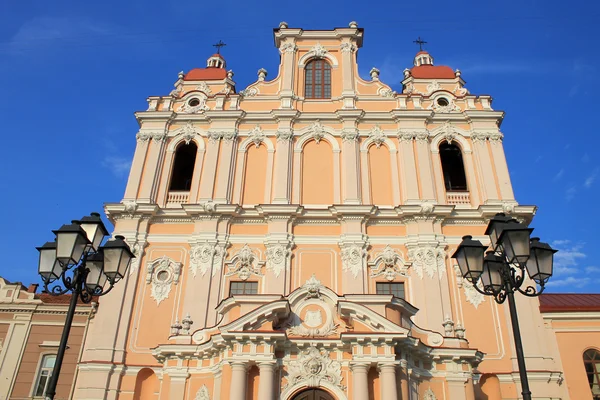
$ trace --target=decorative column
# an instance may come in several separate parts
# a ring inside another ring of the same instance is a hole
[[[259,371],[259,381],[258,396],[258,400],[273,400],[274,396],[275,363],[271,361],[267,362],[262,362],[258,363]]]
[[[408,363],[406,359],[401,359],[398,374],[399,391],[400,395],[400,400],[409,400],[409,393],[408,370]]]
[[[141,132],[137,134],[137,144],[125,192],[124,200],[135,200],[137,197],[139,188],[141,184],[141,179],[149,144],[150,136],[146,133]]]
[[[230,392],[230,400],[246,400],[247,380],[247,376],[248,366],[245,361],[232,361],[231,364],[232,372]]]
[[[231,195],[231,190],[233,183],[233,175],[232,170],[235,164],[235,153],[234,148],[237,144],[237,130],[227,131],[222,133],[222,137],[221,152],[219,156],[219,161],[218,166],[219,170],[217,175],[218,179],[216,186],[215,196],[214,200],[219,203],[229,203]]]
[[[494,200],[498,201],[499,198],[491,159],[485,134],[473,133],[472,137],[473,143],[473,151],[480,176],[480,181],[483,189],[482,198],[483,203],[486,204]]]
[[[212,200],[215,183],[217,162],[219,156],[220,142],[220,133],[209,130],[208,135],[209,138],[206,151],[206,156],[204,161],[204,165],[200,182],[199,195],[198,202],[204,202]]]
[[[353,383],[353,395],[352,400],[361,400],[369,398],[368,381],[368,375],[369,365],[362,363],[351,363],[350,367],[351,367]]]
[[[274,163],[274,168],[272,182],[273,194],[272,192],[273,204],[290,204],[292,201],[292,165],[293,161],[292,154],[293,138],[292,123],[299,113],[295,110],[274,110],[270,113],[278,121],[278,125],[276,135],[276,141]]]
[[[161,161],[163,160],[164,150],[164,146],[166,139],[166,134],[159,132],[153,134],[152,141],[148,144],[149,148],[147,153],[146,162],[144,168],[146,172],[143,176],[143,180],[141,184],[140,192],[138,201],[141,203],[154,203],[157,190],[157,185],[160,175],[161,169]]]
[[[421,194],[420,198],[423,200],[436,200],[436,197],[434,185],[434,177],[432,169],[431,154],[429,138],[429,134],[427,130],[420,130],[416,132],[417,163],[417,168],[419,179]]]
[[[396,372],[396,365],[392,363],[380,363],[378,366],[381,385],[381,398],[387,400],[397,400]]]

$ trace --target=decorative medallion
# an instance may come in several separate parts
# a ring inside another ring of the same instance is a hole
[[[231,259],[225,263],[228,269],[226,276],[230,276],[237,275],[240,279],[244,281],[248,279],[253,275],[262,276],[261,269],[265,262],[258,261],[257,257],[249,246],[246,243]]]
[[[149,263],[147,267],[147,273],[146,282],[152,284],[151,293],[151,297],[155,300],[158,305],[169,296],[172,284],[177,284],[180,276],[182,264],[174,261],[166,256],[164,256]]]
[[[255,145],[257,149],[264,140],[265,140],[266,136],[265,134],[259,125],[256,125],[249,134],[249,137]]]
[[[177,112],[187,114],[193,114],[205,111],[210,109],[206,104],[207,97],[203,92],[192,95],[194,96],[189,99],[182,104]]]
[[[320,122],[318,119],[317,121],[312,124],[310,128],[311,134],[311,136],[315,141],[318,145],[320,143],[320,139],[321,141],[326,133],[324,127]]]
[[[362,271],[364,267],[364,263],[366,255],[364,248],[354,244],[350,245],[346,245],[342,247],[341,257],[342,259],[342,269],[345,271],[350,271],[355,279],[358,275]]]
[[[267,244],[266,255],[267,258],[266,263],[267,270],[272,270],[276,277],[277,277],[288,267],[291,254],[291,249],[290,251],[291,244],[283,245],[285,244]]]
[[[196,87],[196,91],[197,90],[204,92],[206,95],[210,95],[212,92],[208,85],[204,82],[200,82]]]
[[[372,139],[378,149],[385,142],[386,136],[382,129],[377,125],[373,128],[372,128],[369,134],[369,138]]]
[[[297,48],[297,46],[292,42],[286,42],[288,43],[284,43],[279,49],[279,50],[281,54],[286,53],[292,53],[296,52]]]
[[[437,101],[436,100],[432,101],[431,105],[426,109],[428,109],[432,110],[437,113],[449,113],[462,112],[462,109],[455,103],[454,99],[450,98],[451,99],[447,99],[447,104],[443,105],[441,104]]]
[[[312,274],[311,278],[309,278],[303,286],[307,291],[306,299],[317,299],[322,300],[321,294],[321,290],[325,286],[317,279],[315,274]]]
[[[197,392],[195,397],[194,400],[210,400],[209,392],[207,386],[205,385],[203,385]]]
[[[342,53],[353,53],[358,48],[353,43],[347,42],[345,42],[340,45],[340,49]]]
[[[176,136],[180,136],[181,135],[187,145],[188,144],[197,136],[200,136],[200,131],[196,129],[191,121],[188,121],[186,125],[180,129]]]
[[[219,246],[214,243],[204,242],[206,243],[196,243],[192,245],[190,252],[190,268],[194,277],[196,277],[198,270],[203,277],[212,266],[212,276],[214,276],[219,269],[220,271],[224,253],[224,246]]]
[[[276,133],[277,142],[278,141],[290,141],[292,137],[292,132],[289,130],[278,130]]]
[[[396,92],[386,87],[381,87],[378,91],[379,95],[383,97],[389,98],[393,98],[396,96]]]
[[[291,387],[300,384],[304,384],[308,387],[319,387],[322,382],[327,382],[343,390],[347,389],[342,384],[341,364],[335,361],[330,358],[330,352],[324,349],[319,350],[314,347],[310,347],[299,354],[297,359],[290,361],[287,367],[287,383],[284,388]]]
[[[444,250],[440,248],[431,246],[420,246],[415,248],[411,248],[408,253],[408,255],[417,274],[421,278],[423,278],[423,271],[431,278],[435,277],[436,271],[439,275],[440,280],[445,269],[445,260],[446,254]]]
[[[359,135],[358,132],[359,131],[355,128],[347,128],[342,130],[341,135],[342,141],[356,141]]]
[[[378,254],[373,261],[369,263],[371,270],[370,277],[374,278],[377,277],[382,276],[389,281],[394,281],[397,276],[406,276],[410,263],[406,262],[394,249],[387,245],[382,252]]]
[[[326,54],[328,52],[325,48],[324,46],[323,46],[318,42],[311,48],[310,53],[312,53],[312,56],[316,58],[323,58]]]

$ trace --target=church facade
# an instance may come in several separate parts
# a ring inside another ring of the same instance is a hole
[[[366,81],[358,75],[357,52],[363,41],[364,31],[353,22],[348,27],[329,30],[301,30],[282,23],[273,33],[281,64],[277,76],[269,81],[266,69],[259,70],[257,81],[238,91],[224,58],[218,53],[209,58],[206,67],[180,73],[171,94],[148,97],[148,110],[135,114],[141,128],[123,201],[105,205],[116,232],[125,236],[137,256],[127,276],[102,301],[90,328],[79,370],[74,399],[264,400],[353,399],[357,400],[516,399],[521,395],[508,309],[479,294],[460,274],[451,255],[465,234],[487,243],[484,231],[488,220],[500,211],[530,223],[537,208],[515,201],[503,148],[502,111],[493,109],[491,96],[470,94],[459,70],[435,65],[432,55],[421,50],[404,73],[402,94],[380,81],[375,67]],[[531,389],[537,399],[570,399],[556,336],[539,311],[539,300],[520,297],[518,305]]]

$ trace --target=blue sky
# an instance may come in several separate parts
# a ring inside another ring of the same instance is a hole
[[[266,67],[271,77],[276,75],[279,57],[272,40],[272,29],[284,20],[292,27],[329,29],[356,20],[365,30],[364,46],[359,52],[359,67],[363,78],[374,65],[381,70],[381,79],[399,91],[403,68],[410,67],[417,48],[412,42],[419,35],[429,42],[427,46],[437,63],[460,69],[471,93],[493,95],[495,108],[508,112],[502,126],[505,148],[517,199],[522,204],[537,204],[540,208],[532,226],[543,240],[553,242],[559,250],[551,291],[598,292],[600,265],[596,231],[599,219],[595,206],[600,195],[600,159],[596,153],[597,121],[600,58],[597,31],[600,3],[586,1],[448,1],[408,2],[304,1],[294,8],[287,2],[260,2],[102,1],[21,1],[0,2],[0,114],[3,154],[0,160],[0,219],[2,225],[0,274],[10,280],[37,281],[37,251],[33,248],[52,238],[51,230],[122,198],[138,129],[132,112],[147,108],[146,96],[169,94],[179,71],[203,66],[218,39],[228,43],[223,51],[239,91],[256,79],[256,70]]]

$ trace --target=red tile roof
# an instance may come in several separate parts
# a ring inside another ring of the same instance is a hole
[[[411,73],[414,78],[421,79],[451,79],[455,78],[455,74],[451,67],[445,66],[422,65],[420,66],[416,66],[411,69]]]
[[[190,70],[183,79],[187,81],[192,80],[222,80],[226,78],[227,74],[226,70],[222,68],[198,68]]]
[[[539,297],[540,301],[540,312],[565,312],[588,311],[600,311],[600,294],[543,294]]]
[[[40,293],[35,295],[35,299],[39,299],[45,304],[63,304],[68,305],[71,299],[71,295],[67,294],[55,296],[48,293]],[[89,304],[85,304],[78,298],[78,306],[85,305],[89,306]],[[94,301],[98,302],[98,298],[95,298]]]

